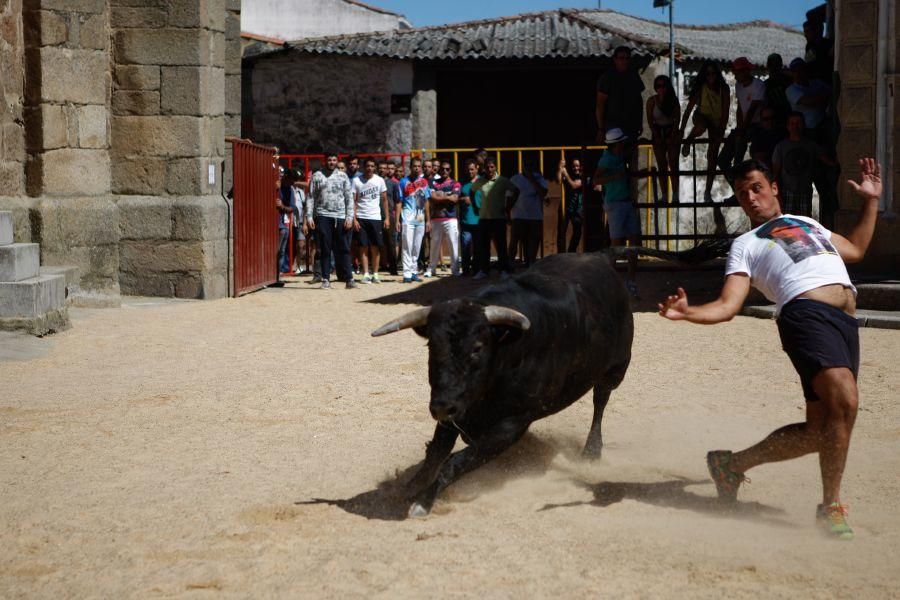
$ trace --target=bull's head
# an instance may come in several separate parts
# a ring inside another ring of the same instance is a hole
[[[518,311],[505,307],[479,304],[470,300],[452,300],[430,307],[420,308],[384,325],[371,334],[376,337],[412,327],[419,335],[428,339],[429,353],[429,380],[431,387],[430,412],[435,419],[442,422],[462,419],[466,412],[484,397],[491,372],[492,359],[499,345],[516,337],[531,327],[529,319]]]

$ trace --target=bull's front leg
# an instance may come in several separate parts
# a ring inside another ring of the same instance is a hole
[[[434,481],[439,469],[450,455],[459,434],[456,430],[442,424],[438,422],[432,439],[427,445],[425,458],[422,465],[406,486],[410,493],[410,497],[414,497]]]
[[[609,400],[612,390],[595,386],[593,392],[594,412],[590,431],[582,454],[585,458],[596,459],[601,457],[603,443],[601,429],[604,410]]]
[[[454,454],[443,464],[434,481],[417,495],[407,514],[412,517],[426,516],[430,511],[438,494],[462,475],[480,466],[499,455],[521,438],[529,427],[530,421],[510,418],[502,421],[478,439],[470,446]]]

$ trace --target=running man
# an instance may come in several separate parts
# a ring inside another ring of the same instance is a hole
[[[847,237],[833,233],[811,218],[782,214],[778,198],[778,187],[766,165],[752,159],[739,164],[734,171],[737,200],[756,228],[734,240],[727,261],[725,282],[718,300],[699,306],[691,306],[682,287],[658,305],[661,317],[711,325],[730,320],[739,312],[752,284],[776,305],[777,322],[782,346],[800,376],[806,404],[806,422],[785,425],[752,447],[739,452],[720,450],[708,452],[707,464],[721,501],[733,503],[746,472],[758,465],[796,458],[811,453],[819,454],[824,499],[817,509],[816,519],[829,535],[842,540],[852,539],[853,533],[846,520],[847,510],[840,500],[840,486],[858,406],[857,379],[860,359],[858,325],[855,319],[856,290],[851,282],[844,264],[862,261],[873,235],[882,187],[879,165],[871,158],[860,159],[861,179],[848,183],[863,200],[858,221]]]

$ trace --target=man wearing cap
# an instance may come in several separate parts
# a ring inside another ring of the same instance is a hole
[[[607,146],[597,165],[593,180],[594,190],[603,192],[603,204],[607,217],[612,246],[625,246],[626,240],[632,247],[640,245],[640,224],[636,208],[633,203],[629,183],[629,174],[626,158],[628,137],[620,128],[613,128],[606,132],[604,141]],[[637,254],[630,251],[627,256],[628,266],[626,285],[632,296],[637,298],[636,274]]]
[[[735,93],[737,101],[736,116],[736,126],[726,143],[732,144],[733,158],[720,162],[720,166],[728,173],[732,164],[741,162],[744,158],[749,142],[750,136],[760,123],[760,111],[765,99],[765,85],[757,78],[752,75],[753,64],[745,57],[739,57],[733,61],[732,68],[736,78]]]

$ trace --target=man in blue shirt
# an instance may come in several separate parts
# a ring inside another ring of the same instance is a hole
[[[402,233],[402,257],[403,283],[422,280],[418,277],[417,262],[425,232],[430,230],[429,203],[431,192],[428,181],[424,176],[422,170],[422,160],[417,157],[410,160],[410,175],[401,179],[399,183],[401,198],[401,203],[396,207],[395,212],[397,219],[397,229]]]

